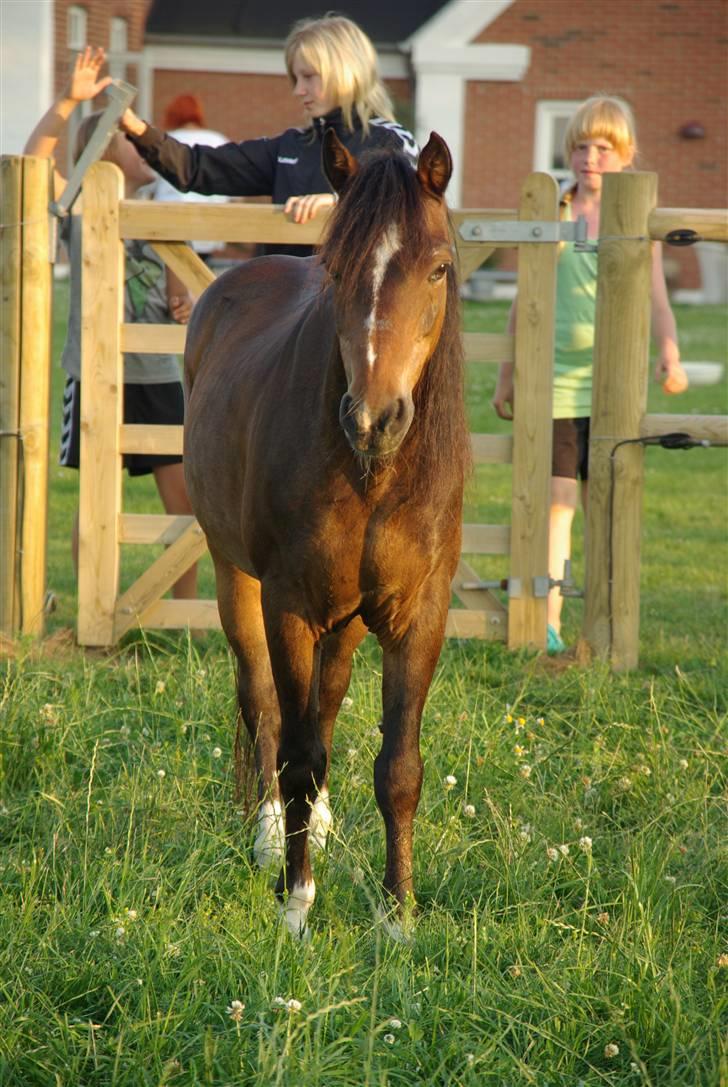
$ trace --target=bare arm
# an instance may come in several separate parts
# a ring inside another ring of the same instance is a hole
[[[655,379],[663,382],[665,391],[673,393],[684,392],[688,385],[688,380],[680,361],[680,357],[675,319],[669,303],[662,261],[662,244],[656,242],[653,246],[652,263],[652,299],[651,304],[652,336],[657,348],[657,359],[655,369]]]
[[[492,401],[492,405],[499,417],[508,420],[513,420],[514,399],[513,376],[513,362],[503,362],[499,369],[496,388]],[[510,310],[506,330],[509,335],[514,335],[516,327],[516,315],[517,299],[514,298]]]
[[[177,323],[186,324],[190,317],[194,301],[188,289],[182,281],[171,269],[167,268],[166,273],[166,291],[169,314]]]
[[[99,78],[99,72],[105,61],[105,53],[103,49],[94,49],[88,47],[76,56],[75,64],[67,85],[54,103],[41,118],[28,138],[23,150],[24,154],[53,159],[59,138],[76,106],[79,102],[92,99],[102,92],[111,82],[111,77]],[[63,185],[63,177],[56,170],[56,188]]]

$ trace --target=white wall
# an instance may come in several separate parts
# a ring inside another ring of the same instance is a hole
[[[52,102],[53,90],[53,0],[0,0],[0,154],[20,154],[28,136],[38,120]]]

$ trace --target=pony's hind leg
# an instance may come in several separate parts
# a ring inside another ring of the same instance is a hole
[[[328,636],[322,644],[321,669],[319,688],[319,736],[326,752],[326,767],[324,781],[313,804],[309,820],[309,830],[310,844],[315,848],[324,848],[332,820],[330,808],[328,784],[332,738],[336,718],[349,685],[352,667],[352,658],[354,651],[366,634],[366,626],[357,616],[344,628]]]
[[[254,848],[255,861],[262,867],[282,864],[284,849],[284,822],[277,776],[277,755],[280,733],[280,712],[270,664],[262,615],[259,582],[216,555],[211,548],[216,574],[218,605],[223,628],[237,659],[237,693],[239,710],[236,737],[236,777],[240,789],[245,775],[244,757],[240,742],[240,727],[242,719],[253,747],[257,777],[258,827]]]

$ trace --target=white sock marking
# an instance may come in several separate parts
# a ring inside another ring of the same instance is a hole
[[[312,880],[305,883],[294,885],[288,895],[286,902],[280,907],[282,916],[291,934],[299,938],[305,938],[307,914],[315,898],[315,882]]]
[[[283,858],[285,845],[285,833],[284,818],[281,803],[277,800],[266,800],[261,804],[258,815],[258,830],[253,849],[255,860],[259,867],[264,868],[280,864]]]
[[[309,842],[313,848],[323,850],[326,844],[327,836],[332,823],[332,816],[329,804],[329,793],[327,788],[323,788],[319,793],[311,809],[309,820]]]

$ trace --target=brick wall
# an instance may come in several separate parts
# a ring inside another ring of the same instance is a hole
[[[727,8],[724,0],[591,0],[588,4],[566,0],[517,0],[476,41],[527,45],[532,49],[530,67],[521,83],[468,82],[466,98],[466,136],[467,158],[463,199],[465,206],[512,207],[522,179],[532,169],[536,103],[548,99],[580,100],[600,91],[617,93],[628,101],[636,113],[640,154],[635,166],[658,172],[660,206],[725,207],[728,184],[728,104],[726,100],[726,46],[728,42]],[[681,265],[681,286],[698,285],[694,254],[672,249],[668,254]],[[705,139],[686,140],[677,135],[682,125],[695,119],[705,127]]]

